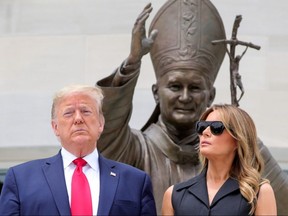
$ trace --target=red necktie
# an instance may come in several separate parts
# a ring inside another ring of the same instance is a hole
[[[82,158],[78,158],[73,161],[73,163],[78,167],[76,167],[72,177],[71,199],[71,213],[73,216],[76,215],[91,215],[93,214],[92,209],[92,203],[91,194],[90,190],[89,183],[85,175],[82,171],[82,167],[86,165],[87,162],[83,159]]]

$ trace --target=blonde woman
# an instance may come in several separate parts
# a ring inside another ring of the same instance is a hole
[[[268,180],[261,178],[261,173],[263,169],[263,162],[257,144],[257,137],[255,125],[250,116],[243,110],[232,105],[214,105],[203,113],[199,121],[197,122],[196,129],[200,139],[200,155],[203,166],[202,172],[197,176],[187,181],[172,186],[168,188],[163,197],[162,214],[165,215],[265,215],[276,215],[277,211],[275,198],[273,190]]]

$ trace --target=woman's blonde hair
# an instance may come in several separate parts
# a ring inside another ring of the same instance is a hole
[[[236,139],[237,143],[237,148],[235,156],[230,172],[230,176],[238,180],[241,194],[244,196],[251,205],[251,209],[250,214],[252,215],[255,211],[257,200],[257,195],[259,191],[260,185],[264,182],[269,181],[260,177],[264,168],[264,163],[258,147],[257,140],[257,135],[256,128],[254,122],[247,112],[235,106],[226,104],[218,105],[214,105],[205,111],[200,118],[200,120],[205,120],[211,112],[217,110],[223,123],[225,128],[232,137]],[[203,164],[203,168],[207,168],[208,164],[208,160],[200,154],[200,158]]]

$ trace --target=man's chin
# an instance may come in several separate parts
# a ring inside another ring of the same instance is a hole
[[[81,145],[79,146],[83,145],[87,145],[88,144],[90,139],[89,138],[87,135],[79,135],[75,136],[72,140],[74,141],[72,142],[76,144],[77,145]]]

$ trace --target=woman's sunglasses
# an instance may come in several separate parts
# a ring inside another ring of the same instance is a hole
[[[196,124],[196,130],[199,135],[202,135],[203,132],[206,128],[210,126],[210,130],[213,135],[221,135],[223,132],[225,128],[224,124],[220,121],[198,121]]]

